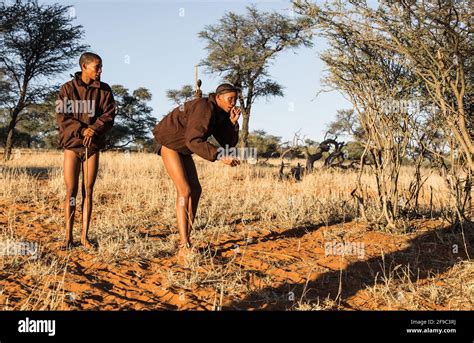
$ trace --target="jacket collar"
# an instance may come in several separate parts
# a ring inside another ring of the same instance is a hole
[[[89,85],[85,84],[82,80],[82,72],[76,72],[73,76],[77,83],[79,85],[88,88],[86,87],[91,87],[100,88],[100,81],[95,80],[91,83]]]

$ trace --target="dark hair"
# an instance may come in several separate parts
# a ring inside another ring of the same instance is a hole
[[[90,52],[86,52],[81,55],[79,60],[79,64],[82,70],[82,65],[85,64],[87,65],[88,64],[96,60],[101,61],[102,61],[102,58],[98,55],[94,53]]]
[[[236,92],[237,94],[240,92],[240,88],[237,87],[229,83],[223,83],[217,87],[215,93],[217,94],[215,95],[231,92]]]

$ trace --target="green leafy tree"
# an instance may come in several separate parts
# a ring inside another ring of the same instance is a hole
[[[132,144],[139,149],[148,149],[151,143],[150,132],[156,124],[156,119],[151,115],[152,109],[147,103],[152,100],[152,96],[149,90],[143,87],[138,88],[130,94],[128,89],[121,85],[113,85],[112,89],[117,106],[117,114],[114,125],[107,137],[106,149],[117,148],[123,148],[128,147]]]
[[[6,109],[2,114],[8,116],[7,132],[4,156],[5,160],[9,160],[14,142],[16,125],[25,117],[28,121],[28,115],[33,112],[25,110],[30,106],[41,100],[53,90],[54,86],[48,86],[38,80],[44,77],[49,77],[67,70],[80,53],[88,47],[80,44],[83,34],[82,26],[75,26],[71,24],[74,18],[71,11],[71,7],[57,4],[47,5],[41,5],[35,0],[27,0],[25,1],[17,1],[8,7],[4,2],[0,6],[2,15],[0,19],[0,68],[11,86],[7,94],[2,95],[3,100],[7,100],[5,105]]]
[[[278,156],[280,152],[281,137],[267,134],[264,130],[255,130],[249,134],[248,141],[248,146],[257,149],[257,155],[260,157],[267,157]]]
[[[246,15],[242,15],[231,12],[226,13],[216,25],[208,25],[199,33],[199,37],[205,40],[208,56],[201,63],[209,73],[219,73],[225,80],[229,81],[242,88],[239,104],[242,110],[243,121],[240,140],[242,146],[247,146],[249,131],[249,122],[252,105],[257,98],[263,97],[268,98],[272,96],[283,96],[283,86],[270,78],[268,69],[271,63],[279,53],[285,50],[302,46],[312,46],[311,30],[307,30],[308,21],[300,18],[291,18],[276,12],[259,12],[255,6],[249,6]]]
[[[192,99],[194,95],[194,91],[192,86],[190,85],[185,85],[179,90],[167,90],[166,95],[168,99],[178,106],[178,105],[183,104],[183,103]]]

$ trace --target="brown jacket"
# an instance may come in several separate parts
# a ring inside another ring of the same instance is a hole
[[[59,129],[59,143],[63,148],[70,149],[79,148],[83,146],[83,131],[90,126],[97,134],[92,138],[91,149],[103,149],[105,146],[105,133],[112,128],[114,122],[116,106],[110,86],[108,84],[98,81],[94,81],[87,86],[81,79],[81,72],[77,72],[72,80],[64,84],[60,89],[56,104],[56,119]]]
[[[228,146],[233,148],[237,144],[239,135],[239,127],[238,123],[234,126],[230,120],[230,116],[216,104],[215,95],[216,94],[212,93],[207,97],[191,100],[176,108],[162,119],[154,128],[153,133],[156,141],[166,147],[187,155],[195,153],[201,157],[210,161],[216,161],[218,153],[218,148],[207,141],[212,134],[222,147]]]

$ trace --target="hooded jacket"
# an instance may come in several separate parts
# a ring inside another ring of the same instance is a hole
[[[87,86],[82,80],[80,72],[76,72],[73,79],[62,86],[59,92],[56,104],[56,121],[59,128],[59,143],[63,148],[72,149],[83,147],[83,132],[88,127],[94,130],[95,134],[92,140],[91,149],[103,149],[105,146],[105,134],[112,128],[116,112],[116,104],[110,87],[108,84],[95,80]]]
[[[222,147],[228,146],[233,148],[237,144],[239,136],[239,123],[233,125],[230,119],[230,115],[223,110],[216,104],[215,93],[211,93],[208,97],[200,98],[186,102],[182,105],[177,107],[163,118],[154,128],[153,133],[156,142],[180,153],[187,155],[194,153],[207,160],[212,161],[216,161],[218,154],[218,148],[206,140],[212,135],[217,140]]]

